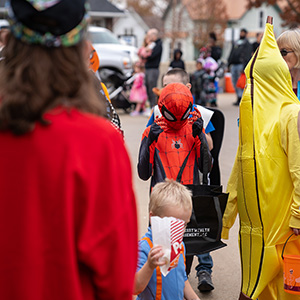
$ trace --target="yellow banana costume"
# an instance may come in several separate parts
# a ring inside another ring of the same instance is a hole
[[[240,106],[239,139],[239,145],[233,169],[228,184],[227,189],[230,194],[223,220],[223,226],[222,238],[228,238],[229,229],[233,224],[238,212],[240,220],[239,243],[242,268],[242,292],[252,299],[266,300],[299,299],[299,295],[288,294],[283,289],[283,278],[281,253],[283,244],[292,232],[290,228],[300,228],[300,162],[299,115],[300,103],[292,89],[291,77],[287,65],[281,56],[276,42],[271,24],[266,24],[265,33],[259,48],[250,61],[245,69],[247,83]],[[284,253],[300,255],[300,237],[293,236],[288,243]]]

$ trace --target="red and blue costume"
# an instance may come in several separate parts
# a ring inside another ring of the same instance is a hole
[[[141,179],[148,180],[151,176],[151,188],[157,183],[162,181],[166,178],[177,179],[178,173],[186,158],[188,158],[182,174],[180,183],[185,184],[195,184],[200,183],[199,170],[206,176],[210,170],[211,166],[211,157],[203,129],[203,121],[199,112],[192,113],[193,117],[189,118],[193,103],[193,98],[189,89],[184,85],[180,83],[172,83],[165,87],[160,96],[158,105],[163,117],[158,119],[144,131],[140,148],[138,166],[138,174]]]

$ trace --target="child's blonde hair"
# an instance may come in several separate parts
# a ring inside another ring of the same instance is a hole
[[[300,29],[296,28],[297,29],[293,29],[287,30],[280,35],[277,39],[277,43],[279,48],[285,47],[286,48],[293,50],[297,58],[297,63],[295,66],[295,68],[300,68]]]
[[[151,194],[150,198],[149,207],[149,212],[152,212],[153,216],[158,216],[162,217],[164,212],[164,208],[170,206],[174,206],[182,208],[182,209],[192,211],[192,204],[191,193],[189,189],[180,183],[172,179],[167,179],[163,182],[157,183],[154,187]]]
[[[163,78],[167,76],[174,75],[179,77],[181,83],[185,85],[189,83],[190,82],[190,78],[188,73],[184,70],[180,68],[173,68],[175,69],[170,69],[167,73],[162,76],[162,81],[163,83]]]
[[[145,67],[143,63],[142,65],[142,63],[138,61],[138,63],[137,61],[134,65],[134,68],[139,68],[140,72],[145,72]]]

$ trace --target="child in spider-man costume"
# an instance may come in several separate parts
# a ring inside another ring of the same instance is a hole
[[[193,98],[189,89],[184,85],[180,83],[171,83],[163,89],[159,99],[158,104],[162,117],[158,119],[144,131],[140,148],[138,164],[138,174],[141,179],[148,180],[151,176],[151,188],[157,183],[162,181],[167,178],[176,180],[181,167],[186,160],[181,179],[181,184],[200,184],[199,169],[203,174],[203,183],[207,183],[207,176],[211,167],[211,156],[208,147],[203,128],[203,121],[199,111],[192,112],[193,117],[189,118],[193,103]]]

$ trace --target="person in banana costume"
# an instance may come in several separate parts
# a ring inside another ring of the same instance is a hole
[[[300,226],[300,103],[293,91],[291,77],[288,67],[281,55],[274,35],[272,22],[269,18],[261,44],[246,67],[245,71],[247,82],[240,106],[239,137],[239,145],[234,164],[227,188],[229,195],[228,203],[223,219],[223,227],[222,238],[226,239],[238,213],[240,218],[239,241],[242,271],[242,283],[240,299],[279,300],[299,299],[299,295],[288,294],[284,291],[282,262],[281,255],[284,243],[291,234],[295,233],[289,240],[285,249],[285,254],[300,255],[300,239],[298,235]]]

